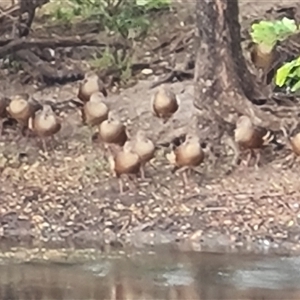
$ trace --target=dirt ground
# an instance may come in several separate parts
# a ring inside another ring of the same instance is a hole
[[[190,188],[184,189],[180,176],[172,173],[163,150],[158,150],[153,166],[149,165],[146,170],[148,179],[144,181],[139,180],[137,189],[119,196],[117,180],[110,175],[107,161],[103,156],[97,144],[91,144],[91,133],[88,128],[82,126],[80,117],[76,109],[70,108],[63,116],[64,120],[62,129],[56,137],[55,149],[46,156],[40,149],[40,141],[32,137],[27,145],[18,134],[18,129],[7,126],[0,141],[0,168],[1,172],[0,197],[0,234],[3,244],[38,246],[45,243],[50,247],[89,247],[109,244],[114,246],[123,245],[133,245],[137,247],[174,242],[182,249],[202,250],[207,249],[258,251],[273,250],[277,252],[299,251],[300,226],[299,225],[300,209],[299,205],[300,193],[297,164],[292,169],[285,161],[286,154],[291,152],[288,147],[275,153],[268,149],[263,152],[262,166],[257,170],[241,166],[227,176],[228,164],[232,158],[231,152],[218,158],[214,168],[209,157],[196,175],[192,175]],[[183,126],[191,116],[193,109],[193,81],[176,82],[172,84],[172,89],[179,95],[182,105],[172,121],[164,125],[152,116],[149,108],[151,95],[155,92],[149,88],[154,78],[147,80],[141,80],[134,86],[115,94],[111,92],[108,98],[109,107],[116,112],[126,124],[130,133],[134,135],[138,128],[143,128],[153,140],[162,139],[175,129]],[[40,101],[50,100],[63,103],[76,97],[79,82],[45,89],[38,91],[35,86],[23,86],[15,80],[13,86],[8,77],[6,82],[2,75],[1,81],[2,91],[8,95],[18,92],[30,92]],[[252,1],[240,1],[241,18],[245,24],[276,4],[293,5],[296,1],[274,1],[270,2]]]

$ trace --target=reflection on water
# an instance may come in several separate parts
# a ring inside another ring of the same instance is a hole
[[[181,253],[169,251],[159,251],[145,254],[117,255],[104,256],[100,260],[77,264],[9,264],[0,265],[0,299],[5,300],[24,299],[50,299],[131,299],[170,299],[174,300],[197,299],[300,299],[300,258],[268,257],[195,253]]]

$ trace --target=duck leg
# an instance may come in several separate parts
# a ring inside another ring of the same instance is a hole
[[[27,148],[29,142],[29,138],[30,132],[29,128],[24,127],[21,129],[22,135],[23,136],[25,136],[25,148]]]
[[[251,160],[253,157],[253,151],[251,148],[250,151],[247,157],[246,164],[247,168],[248,166],[249,168]]]
[[[135,175],[128,175],[130,174],[126,175],[128,180],[128,183],[130,191],[136,190],[137,188],[136,178]]]
[[[142,163],[140,167],[140,171],[141,179],[144,180],[146,179],[145,174],[145,164]]]
[[[258,165],[260,161],[261,155],[259,151],[258,150],[255,154],[255,161],[254,166],[257,171],[259,169],[259,165]]]
[[[185,169],[182,173],[182,177],[185,189],[187,186],[188,188],[189,182],[188,178],[188,174],[187,174],[189,169]]]
[[[177,171],[180,172],[182,177],[182,181],[185,189],[188,186],[189,182],[187,173],[189,169],[189,168],[185,166],[186,167],[184,167],[181,169]]]
[[[45,139],[43,138],[41,138],[43,152],[46,153],[48,153],[48,151]]]
[[[123,195],[124,193],[124,186],[122,178],[118,178],[119,191],[120,195]]]
[[[240,156],[240,149],[237,144],[232,137],[228,136],[226,136],[225,140],[224,138],[224,143],[232,149],[234,154],[231,164],[232,167],[234,167],[238,165]]]

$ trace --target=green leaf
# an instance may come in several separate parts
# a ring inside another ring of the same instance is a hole
[[[275,82],[277,86],[281,87],[285,84],[288,77],[291,71],[294,66],[294,61],[290,62],[285,64],[277,70],[276,75]]]
[[[250,33],[252,39],[255,43],[260,44],[262,43],[271,46],[275,45],[277,39],[276,36],[276,32],[273,23],[268,21],[261,21],[261,22],[254,24],[253,23],[251,27],[252,31]]]
[[[291,92],[295,92],[300,89],[300,78],[299,81],[294,85],[293,86],[291,89]]]
[[[294,66],[300,66],[300,55],[297,59],[293,60],[294,64]]]
[[[292,93],[299,89],[298,83],[300,80],[300,55],[298,58],[290,62],[286,63],[280,68],[277,70],[276,75],[276,79],[275,81],[277,86],[281,87],[285,85],[285,86],[290,87],[293,85],[291,89]],[[296,82],[296,84],[293,83]]]
[[[283,20],[276,21],[274,25],[275,27],[277,38],[281,41],[285,39],[290,35],[296,32],[298,28],[294,20],[286,18],[281,19]]]
[[[288,76],[290,77],[288,78],[293,78],[291,79],[297,78],[299,77],[300,79],[300,70],[299,66],[294,66],[290,72]]]
[[[146,6],[148,2],[148,0],[136,0],[136,4],[139,6]]]
[[[260,44],[262,43],[267,45],[271,45],[271,46],[275,45],[277,41],[281,41],[285,39],[290,35],[297,32],[298,28],[294,20],[286,18],[281,19],[283,20],[271,21],[261,21],[258,23],[252,25],[250,34],[254,42]]]
[[[293,79],[293,78],[298,77],[300,78],[300,57],[298,57],[298,58],[290,62],[289,63],[291,67],[290,71],[288,76]]]
[[[295,20],[286,18],[285,16],[281,21],[283,26],[287,29],[286,30],[292,33],[293,33],[297,30],[297,26],[295,22]]]

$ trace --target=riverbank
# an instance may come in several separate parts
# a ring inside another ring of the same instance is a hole
[[[137,247],[173,243],[183,249],[202,250],[207,248],[231,250],[241,248],[247,251],[264,251],[268,250],[297,252],[299,248],[299,189],[296,163],[292,169],[284,162],[289,151],[288,147],[274,153],[267,149],[262,152],[262,164],[260,169],[246,168],[242,165],[227,176],[228,166],[232,159],[232,155],[218,157],[215,168],[208,158],[199,169],[199,173],[192,175],[189,189],[184,189],[180,176],[171,173],[171,167],[165,157],[165,151],[159,150],[152,165],[146,168],[147,181],[139,181],[136,189],[120,195],[116,178],[111,177],[107,160],[103,158],[97,144],[91,145],[89,129],[81,126],[79,114],[75,111],[64,119],[62,131],[58,134],[55,149],[46,156],[40,151],[39,140],[32,138],[25,148],[23,139],[16,140],[16,129],[6,128],[5,141],[0,143],[2,172],[0,190],[1,212],[0,235],[3,240],[14,244],[41,245],[87,248],[91,246],[99,247],[104,245]],[[137,128],[144,128],[153,139],[166,136],[171,132],[170,128],[171,124],[159,125],[149,110],[149,100],[154,91],[147,89],[149,82],[143,81],[119,94],[110,96],[110,104],[128,125],[129,132],[134,133]],[[191,114],[193,82],[173,83],[172,87],[184,104],[175,116],[173,124],[180,129]],[[58,99],[68,99],[76,89],[76,85],[59,89]],[[36,99],[43,95],[36,93]]]

